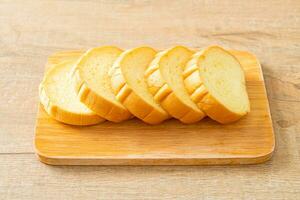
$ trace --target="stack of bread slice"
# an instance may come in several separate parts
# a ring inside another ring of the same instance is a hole
[[[188,63],[183,73],[183,77],[187,91],[189,92],[191,98],[198,106],[202,110],[211,118],[223,124],[233,122],[239,119],[250,111],[250,105],[247,92],[244,72],[240,63],[233,55],[221,47],[215,46],[211,46],[198,53],[194,54],[192,59]]]
[[[117,123],[136,117],[148,124],[158,124],[172,117],[186,124],[196,123],[207,116],[214,120],[224,124],[236,121],[250,111],[250,105],[246,88],[244,72],[240,63],[231,53],[218,46],[212,46],[198,52],[183,46],[176,46],[166,50],[158,51],[146,46],[139,47],[123,51],[116,46],[105,46],[88,50],[79,59],[60,63],[51,67],[47,72],[40,86],[40,100],[47,113],[55,119],[67,124],[78,125],[91,125],[100,123],[106,120]]]
[[[103,118],[115,122],[120,122],[128,119],[131,117],[131,113],[116,99],[111,87],[110,79],[108,73],[114,62],[122,52],[122,50],[116,47],[108,46],[97,48],[88,50],[78,61],[73,70],[72,75],[76,92],[80,101],[97,114]]]
[[[64,123],[74,125],[91,125],[99,123],[105,121],[105,119],[99,116],[84,105],[78,98],[74,88],[74,82],[70,75],[70,71],[76,62],[72,61],[66,61],[53,66],[47,71],[43,80],[40,85],[39,90],[40,101],[44,107],[47,113],[55,119]]]
[[[194,123],[201,120],[205,115],[203,111],[192,101],[186,89],[184,84],[184,80],[182,74],[186,64],[192,56],[194,52],[185,47],[181,46],[177,46],[175,47],[158,53],[149,66],[145,73],[145,77],[147,78],[147,83],[149,91],[153,95],[155,100],[173,117],[178,119],[184,123]]]

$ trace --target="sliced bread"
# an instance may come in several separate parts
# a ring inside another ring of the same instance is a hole
[[[169,118],[168,113],[155,101],[153,97],[149,91],[144,75],[146,69],[155,56],[156,52],[155,50],[149,47],[140,47],[132,49],[123,52],[114,64],[110,72],[112,87],[118,100],[134,115],[145,122],[151,124],[157,124]]]
[[[250,111],[250,106],[246,88],[244,72],[239,62],[232,54],[220,47],[216,46],[211,46],[201,52],[196,53],[190,61],[188,62],[183,74],[185,86],[190,94],[192,99],[199,107],[202,110],[211,118],[221,123],[228,123],[233,122],[239,119]]]
[[[189,94],[185,88],[182,75],[184,67],[193,54],[194,52],[185,47],[181,46],[177,46],[162,52],[158,53],[146,71],[145,76],[147,80],[148,87],[154,98],[171,116],[178,119],[184,123],[193,123],[198,121],[202,119],[205,115],[191,99]]]
[[[73,76],[75,84],[76,91],[79,98],[81,102],[100,116],[110,121],[116,122],[120,122],[129,119],[132,115],[120,102],[116,100],[115,96],[111,87],[111,82],[108,73],[114,62],[122,52],[122,50],[116,47],[110,46],[105,46],[91,49],[86,52],[79,60],[73,72]]]
[[[73,81],[70,75],[71,70],[76,62],[74,61],[68,61],[52,66],[47,72],[44,78],[39,87],[39,93],[40,101],[44,108],[47,113],[55,119],[59,121],[67,124],[76,125],[91,125],[99,123],[104,121],[104,119],[97,115],[80,102],[74,89]]]

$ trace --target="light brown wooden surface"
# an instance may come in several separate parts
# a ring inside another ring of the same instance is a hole
[[[247,86],[251,107],[251,112],[236,123],[225,125],[219,124],[207,118],[196,124],[186,125],[177,120],[173,119],[154,126],[150,126],[135,118],[121,123],[112,123],[107,121],[98,125],[85,127],[75,126],[71,126],[60,123],[50,117],[40,105],[36,123],[35,148],[40,160],[48,164],[57,165],[207,165],[230,164],[251,164],[264,162],[270,158],[274,150],[275,143],[268,101],[259,61],[251,53],[240,51],[232,51],[245,70]],[[46,69],[57,63],[72,59],[76,60],[81,54],[77,51],[67,51],[56,53],[48,58]]]
[[[204,1],[95,1],[91,0],[37,1],[0,1],[0,120],[0,199],[93,199],[97,198],[108,199],[257,199],[299,199],[300,191],[300,121],[300,86],[300,55],[300,1]],[[197,48],[215,43],[230,48],[250,51],[257,55],[262,64],[277,143],[273,159],[264,164],[245,166],[186,167],[167,166],[145,167],[113,167],[89,166],[58,167],[48,166],[37,161],[33,147],[34,129],[38,100],[38,85],[42,77],[47,56],[59,50],[80,49],[112,43],[125,48],[146,44],[162,48],[178,43]]]

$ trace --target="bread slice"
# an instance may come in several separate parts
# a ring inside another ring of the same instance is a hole
[[[177,46],[162,52],[158,53],[148,68],[145,74],[149,90],[152,94],[157,102],[173,117],[178,119],[184,123],[193,123],[198,121],[202,119],[205,115],[191,99],[184,85],[182,74],[184,68],[186,64],[193,54],[194,52],[185,47],[181,46]]]
[[[151,94],[148,89],[144,75],[145,71],[147,67],[153,59],[157,51],[149,47],[139,47],[123,52],[114,64],[110,72],[112,87],[118,100],[134,115],[145,122],[151,124],[157,124],[169,118],[168,113],[156,102]]]
[[[44,78],[39,87],[39,93],[40,101],[47,113],[55,119],[59,121],[67,124],[76,125],[91,125],[99,123],[105,121],[104,119],[97,115],[80,102],[74,89],[73,81],[70,75],[71,70],[75,63],[75,61],[68,61],[52,66],[46,73]]]
[[[195,54],[191,60],[187,65],[183,75],[185,80],[185,84],[192,98],[205,113],[211,118],[223,124],[233,122],[239,119],[250,111],[250,105],[245,83],[245,78],[243,69],[239,62],[232,54],[220,47],[216,46],[211,46],[201,52]]]
[[[116,100],[115,96],[111,87],[111,82],[108,73],[114,62],[122,52],[122,50],[116,47],[110,46],[105,46],[91,49],[86,52],[79,60],[74,70],[73,77],[75,81],[75,85],[76,91],[81,102],[100,116],[110,121],[116,122],[120,122],[129,119],[132,115],[120,102]]]

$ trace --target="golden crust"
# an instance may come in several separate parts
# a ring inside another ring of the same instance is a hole
[[[151,93],[154,97],[155,101],[161,104],[161,105],[171,116],[180,120],[181,122],[189,124],[190,123],[194,123],[201,120],[206,115],[199,109],[195,109],[190,106],[183,103],[180,99],[166,82],[162,76],[160,72],[159,62],[163,56],[168,56],[171,50],[172,50],[178,47],[175,47],[174,48],[158,53],[150,65],[145,73],[145,76],[147,80],[148,88]]]
[[[43,106],[45,111],[52,117],[58,121],[68,124],[73,125],[93,125],[105,121],[105,119],[104,119],[92,112],[88,114],[88,113],[82,114],[84,113],[74,113],[67,110],[53,103],[47,94],[45,88],[44,82],[43,80],[39,86],[39,95],[40,101]],[[44,80],[48,75],[51,70],[55,67],[59,67],[59,65],[63,65],[65,63],[61,63],[51,67],[45,75]]]
[[[192,100],[197,104],[201,101],[201,100],[208,92],[203,83],[200,77],[200,71],[197,65],[197,63],[202,53],[203,52],[198,52],[193,55],[192,59],[188,62],[184,71],[183,74],[184,83],[187,90],[190,95]]]
[[[122,53],[115,63],[110,73],[112,83],[112,87],[115,93],[116,97],[131,113],[140,119],[149,124],[158,124],[165,120],[169,118],[169,115],[164,111],[159,110],[154,107],[141,98],[140,96],[133,91],[127,83],[122,73],[122,61],[128,56],[141,48],[146,48],[144,47],[140,47],[133,49],[129,50]]]
[[[209,117],[220,123],[225,124],[230,123],[236,121],[245,115],[246,113],[245,114],[241,114],[232,112],[229,110],[215,99],[214,97],[209,94],[206,94],[198,104],[206,113]]]
[[[100,116],[110,121],[115,122],[120,122],[131,118],[132,116],[130,112],[124,107],[122,107],[118,105],[113,102],[108,100],[103,96],[92,90],[81,75],[80,70],[80,65],[86,61],[89,57],[91,52],[97,51],[101,51],[105,48],[117,48],[115,49],[121,52],[121,50],[116,47],[112,47],[108,46],[107,47],[93,48],[86,52],[79,60],[76,67],[75,67],[72,75],[75,83],[75,89],[81,102]]]
[[[247,113],[236,113],[231,111],[227,108],[221,103],[216,100],[209,92],[203,83],[200,73],[198,62],[205,57],[206,52],[213,48],[217,48],[221,49],[234,57],[238,61],[234,56],[222,48],[218,46],[210,46],[204,50],[193,55],[193,57],[187,64],[185,69],[183,73],[184,82],[187,89],[192,99],[198,106],[202,110],[211,118],[220,123],[224,124],[233,122],[239,119]]]

